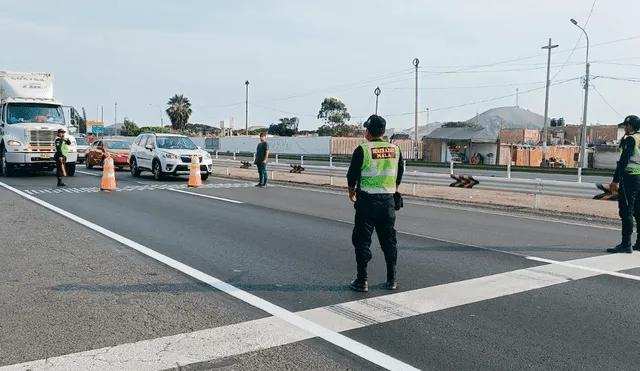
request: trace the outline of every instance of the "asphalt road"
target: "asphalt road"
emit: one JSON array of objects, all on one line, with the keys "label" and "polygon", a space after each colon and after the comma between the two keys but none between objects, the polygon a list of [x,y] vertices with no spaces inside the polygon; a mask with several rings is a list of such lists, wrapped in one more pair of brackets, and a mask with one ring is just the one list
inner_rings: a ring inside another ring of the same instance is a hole
[{"label": "asphalt road", "polygon": [[[577,175],[565,174],[544,173],[540,172],[523,172],[511,171],[511,178],[536,179],[577,182],[578,178]],[[507,177],[507,171],[480,170],[461,168],[456,169],[454,164],[454,174],[461,175],[483,176],[496,177]],[[413,166],[407,166],[408,171],[416,171],[420,173],[431,173],[450,174],[450,168],[436,167]],[[589,176],[582,176],[582,182],[597,183],[610,183],[613,177],[599,176]],[[320,166],[328,166],[328,161],[312,161],[304,160],[304,164]],[[342,162],[333,162],[334,167],[348,168],[348,163]],[[287,163],[300,163],[300,160],[281,159],[280,162]],[[248,160],[253,160],[249,157],[242,157],[240,155],[236,156],[237,161]],[[222,159],[233,159],[233,156],[226,156],[218,155]],[[270,160],[275,162],[275,159]]]},{"label": "asphalt road", "polygon": [[[281,369],[302,370],[365,370],[398,369],[455,370],[637,370],[640,318],[634,315],[640,299],[640,255],[605,255],[604,249],[617,243],[621,232],[616,228],[445,206],[429,206],[407,201],[398,215],[399,291],[390,293],[382,288],[385,276],[383,256],[374,237],[369,293],[352,293],[346,286],[356,275],[351,238],[353,207],[344,194],[275,185],[259,190],[250,183],[210,178],[201,189],[187,189],[185,178],[154,182],[148,174],[136,179],[124,172],[117,172],[118,192],[99,192],[100,171],[82,172],[67,180],[69,188],[56,190],[53,175],[2,179],[12,192],[0,189],[3,234],[11,237],[4,264],[9,285],[0,286],[10,315],[0,319],[0,329],[12,335],[0,341],[0,371],[36,370],[55,365],[61,369],[90,369],[91,364],[100,364],[96,369],[147,370],[207,370]],[[124,318],[113,314],[114,292],[128,291],[144,291],[141,299],[123,298]],[[41,241],[68,238],[63,254]],[[163,290],[142,290],[147,285],[172,284],[171,296]],[[46,208],[63,208],[75,222],[59,216]],[[189,276],[204,280],[217,289],[198,283]],[[3,366],[32,361],[19,367]],[[40,336],[28,335],[37,328]]]}]

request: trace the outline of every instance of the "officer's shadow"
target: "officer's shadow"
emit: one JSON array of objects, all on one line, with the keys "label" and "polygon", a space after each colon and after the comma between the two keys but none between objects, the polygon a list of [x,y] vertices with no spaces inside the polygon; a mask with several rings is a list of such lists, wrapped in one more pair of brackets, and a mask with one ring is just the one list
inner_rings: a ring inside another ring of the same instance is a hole
[{"label": "officer's shadow", "polygon": [[433,252],[478,252],[482,251],[489,252],[493,250],[508,252],[520,252],[524,251],[531,252],[557,252],[584,253],[597,252],[600,250],[596,247],[592,248],[578,248],[567,245],[546,245],[504,246],[482,246],[482,248],[478,248],[470,246],[458,245],[453,246],[449,245],[421,246],[399,246],[396,248],[400,251]]}]

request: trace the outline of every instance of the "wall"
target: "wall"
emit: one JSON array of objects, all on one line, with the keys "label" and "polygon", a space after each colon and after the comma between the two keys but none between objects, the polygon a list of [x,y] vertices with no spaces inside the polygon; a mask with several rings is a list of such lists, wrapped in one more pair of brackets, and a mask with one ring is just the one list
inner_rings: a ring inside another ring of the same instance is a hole
[{"label": "wall", "polygon": [[[624,135],[624,130],[619,128],[615,125],[595,125],[587,127],[587,137],[588,143],[592,143],[598,141],[616,142]],[[579,144],[581,139],[582,126],[574,125],[570,126],[549,128],[550,133],[553,132],[564,132],[564,137],[565,139]]]},{"label": "wall", "polygon": [[442,143],[440,139],[424,138],[422,147],[423,151],[422,158],[427,162],[441,162],[441,149]]},{"label": "wall", "polygon": [[[367,140],[362,138],[333,137],[331,141],[331,147],[332,149],[331,154],[335,156],[350,156],[356,148]],[[397,145],[400,149],[404,159],[415,159],[413,144],[413,140],[394,140],[393,144]],[[419,159],[423,159],[423,143],[418,142]]]},{"label": "wall", "polygon": [[[507,165],[509,161],[509,153],[511,153],[512,164],[516,166],[539,167],[542,160],[542,147],[538,146],[534,147],[514,146],[502,144],[500,150],[499,165]],[[547,149],[547,159],[555,157],[566,161],[568,167],[576,167],[577,165],[576,161],[574,161],[574,154],[579,153],[579,146],[549,146]]]},{"label": "wall", "polygon": [[510,144],[516,144],[528,142],[537,143],[541,141],[542,135],[542,131],[540,130],[525,129],[519,128],[521,129],[502,129],[500,132],[499,139],[501,143]]},{"label": "wall", "polygon": [[[472,143],[471,146],[470,157],[477,153],[481,154],[484,158],[485,164],[495,164],[496,160],[497,152],[498,146],[497,148],[497,143]],[[487,156],[489,153],[493,154],[493,158],[488,158]]]},{"label": "wall", "polygon": [[[312,155],[329,156],[332,137],[268,137],[267,140],[271,154],[306,155]],[[211,138],[206,138],[206,149],[214,151],[217,150],[223,152],[254,153],[260,140],[258,136],[252,137],[233,137]]]}]

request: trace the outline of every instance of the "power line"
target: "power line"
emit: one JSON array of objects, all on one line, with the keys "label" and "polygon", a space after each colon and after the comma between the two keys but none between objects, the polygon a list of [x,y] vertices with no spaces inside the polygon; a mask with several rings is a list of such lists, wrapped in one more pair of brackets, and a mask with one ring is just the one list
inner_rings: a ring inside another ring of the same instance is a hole
[{"label": "power line", "polygon": [[[510,87],[526,85],[532,85],[544,83],[544,81],[537,81],[533,82],[528,82],[505,84],[486,85],[466,86],[459,86],[437,87],[427,87],[419,88],[419,90],[444,90],[467,89],[482,89],[487,88],[506,87]],[[414,90],[416,87],[385,87],[385,90]]]},{"label": "power line", "polygon": [[[582,38],[583,34],[581,33],[577,42],[570,54],[565,61],[563,65],[560,69],[554,76],[551,80],[552,82],[559,75],[567,64],[570,59],[573,55],[579,44]],[[584,26],[583,28],[586,30],[588,24],[594,9],[597,0],[594,0],[590,11]]]},{"label": "power line", "polygon": [[607,105],[617,114],[621,117],[625,117],[622,115],[614,108],[612,106],[602,95],[592,83],[591,85],[594,90]]},{"label": "power line", "polygon": [[[544,89],[546,88],[546,84],[540,87],[511,94],[493,98],[486,99],[478,101],[440,108],[430,109],[430,112],[442,111],[451,109],[464,107],[472,105],[494,101],[512,97],[518,94],[524,94]],[[561,81],[551,84],[553,86],[560,85],[572,81],[578,80],[581,78],[577,77],[575,78],[569,79]],[[409,115],[415,112],[405,112],[407,113],[392,114],[386,115],[387,117]],[[419,113],[426,113],[426,110],[424,110]]]}]

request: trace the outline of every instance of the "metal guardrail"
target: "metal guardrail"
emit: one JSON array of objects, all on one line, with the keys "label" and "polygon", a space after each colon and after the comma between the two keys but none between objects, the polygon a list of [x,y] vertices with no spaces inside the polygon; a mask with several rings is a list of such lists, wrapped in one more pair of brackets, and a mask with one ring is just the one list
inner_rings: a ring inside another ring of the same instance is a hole
[{"label": "metal guardrail", "polygon": [[[484,176],[457,175],[437,173],[426,173],[414,171],[403,173],[403,184],[414,184],[412,195],[416,193],[415,185],[427,185],[452,187],[532,194],[534,198],[534,208],[538,208],[539,196],[546,195],[598,199],[603,200],[617,200],[616,195],[609,192],[608,184],[586,183],[538,179],[511,178]],[[269,162],[267,170],[279,172],[287,172],[329,177],[332,186],[334,177],[346,177],[347,168],[332,166],[303,165],[293,163]],[[246,161],[239,161],[219,159],[213,159],[213,165],[218,167],[235,168],[246,168]]]}]

